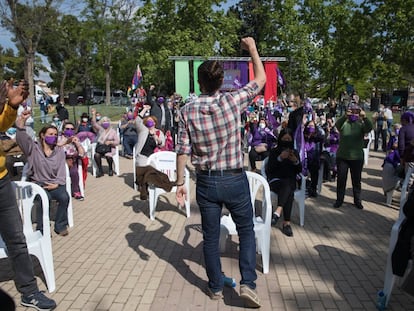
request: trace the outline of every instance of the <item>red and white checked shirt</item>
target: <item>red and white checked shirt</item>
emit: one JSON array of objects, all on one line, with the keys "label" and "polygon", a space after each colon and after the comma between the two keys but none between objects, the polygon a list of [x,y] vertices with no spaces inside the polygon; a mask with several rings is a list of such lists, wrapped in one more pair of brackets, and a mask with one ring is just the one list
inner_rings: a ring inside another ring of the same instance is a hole
[{"label": "red and white checked shirt", "polygon": [[241,110],[248,106],[258,94],[260,90],[256,82],[252,81],[239,90],[228,93],[220,93],[218,92],[213,95],[200,95],[198,98],[181,108],[178,126],[178,140],[176,145],[176,149],[177,154],[191,154],[191,162],[197,170],[223,170],[234,169],[243,167],[243,160],[241,148],[240,120],[241,116]]}]

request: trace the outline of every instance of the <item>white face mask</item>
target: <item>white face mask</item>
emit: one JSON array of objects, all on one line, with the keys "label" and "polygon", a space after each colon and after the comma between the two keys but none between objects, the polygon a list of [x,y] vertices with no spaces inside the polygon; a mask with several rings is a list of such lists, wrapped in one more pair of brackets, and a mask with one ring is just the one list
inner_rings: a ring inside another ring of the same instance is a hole
[{"label": "white face mask", "polygon": [[87,122],[88,120],[88,118],[82,118],[83,123],[84,122]]},{"label": "white face mask", "polygon": [[262,130],[263,129],[266,127],[266,124],[262,123],[260,123],[259,126]]}]

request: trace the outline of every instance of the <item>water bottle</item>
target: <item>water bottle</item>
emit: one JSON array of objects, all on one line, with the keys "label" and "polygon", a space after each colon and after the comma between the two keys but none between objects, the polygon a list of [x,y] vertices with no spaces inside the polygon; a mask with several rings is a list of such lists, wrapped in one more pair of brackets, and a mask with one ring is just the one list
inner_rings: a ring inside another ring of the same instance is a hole
[{"label": "water bottle", "polygon": [[236,283],[234,278],[228,277],[227,278],[224,274],[223,277],[223,281],[225,286],[229,287],[234,288],[236,287]]},{"label": "water bottle", "polygon": [[382,290],[378,292],[377,297],[377,302],[376,304],[377,310],[382,311],[384,311],[386,308],[386,296],[385,294]]}]

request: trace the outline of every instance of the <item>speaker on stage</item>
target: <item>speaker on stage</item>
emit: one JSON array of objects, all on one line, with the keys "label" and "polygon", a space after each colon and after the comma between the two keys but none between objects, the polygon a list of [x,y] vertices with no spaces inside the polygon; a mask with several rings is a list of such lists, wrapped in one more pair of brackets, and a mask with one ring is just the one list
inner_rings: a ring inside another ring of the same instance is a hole
[{"label": "speaker on stage", "polygon": [[77,95],[74,93],[69,93],[69,105],[71,106],[75,106],[77,103]]}]

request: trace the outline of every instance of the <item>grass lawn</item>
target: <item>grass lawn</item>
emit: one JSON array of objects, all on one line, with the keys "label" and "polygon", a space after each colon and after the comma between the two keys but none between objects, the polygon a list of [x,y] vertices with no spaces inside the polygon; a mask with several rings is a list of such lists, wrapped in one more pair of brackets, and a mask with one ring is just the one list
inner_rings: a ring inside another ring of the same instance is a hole
[{"label": "grass lawn", "polygon": [[[126,106],[107,106],[102,104],[98,105],[89,106],[85,105],[71,106],[65,105],[65,106],[69,113],[69,120],[76,124],[79,119],[80,121],[80,116],[85,112],[91,115],[90,109],[94,108],[103,116],[108,116],[112,122],[118,122],[122,115],[122,114],[126,112]],[[33,119],[34,117],[34,130],[38,133],[43,126],[40,120],[40,114],[39,105],[35,105],[33,109],[34,114]],[[47,115],[47,123],[51,123],[53,116],[56,112],[53,112]]]}]

